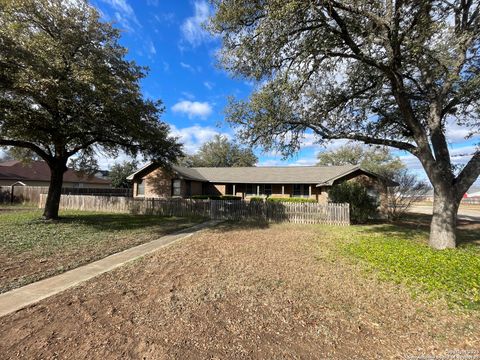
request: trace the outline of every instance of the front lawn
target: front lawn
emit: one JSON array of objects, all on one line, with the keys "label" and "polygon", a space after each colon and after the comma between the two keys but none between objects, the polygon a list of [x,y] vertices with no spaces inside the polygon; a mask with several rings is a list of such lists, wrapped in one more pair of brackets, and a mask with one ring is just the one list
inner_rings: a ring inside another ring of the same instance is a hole
[{"label": "front lawn", "polygon": [[363,262],[352,261],[340,249],[357,241],[354,237],[369,236],[373,243],[403,228],[384,225],[341,227],[311,225],[231,223],[227,222],[182,240],[142,258],[17,312],[0,318],[0,354],[5,358],[44,358],[56,353],[60,358],[111,359],[136,358],[157,359],[320,359],[446,359],[455,350],[458,357],[475,355],[480,346],[480,311],[452,311],[443,301],[412,297],[406,287],[365,274]]},{"label": "front lawn", "polygon": [[0,213],[0,292],[4,292],[16,287],[56,274],[136,245],[150,241],[166,234],[195,224],[203,220],[200,218],[189,218],[150,216],[72,211],[61,212],[61,221],[46,222],[40,219],[41,215],[41,210],[12,208],[4,207]]},{"label": "front lawn", "polygon": [[438,251],[434,250],[427,245],[428,237],[428,223],[429,217],[425,216],[416,217],[416,226],[412,221],[399,224],[388,224],[352,227],[348,230],[349,235],[343,237],[343,241],[338,243],[341,253],[352,259],[358,260],[367,269],[372,271],[382,279],[404,284],[411,291],[414,296],[425,294],[435,298],[443,298],[448,304],[470,309],[480,309],[480,248],[477,244],[480,240],[480,225],[461,225],[458,234],[460,245],[457,249]]}]

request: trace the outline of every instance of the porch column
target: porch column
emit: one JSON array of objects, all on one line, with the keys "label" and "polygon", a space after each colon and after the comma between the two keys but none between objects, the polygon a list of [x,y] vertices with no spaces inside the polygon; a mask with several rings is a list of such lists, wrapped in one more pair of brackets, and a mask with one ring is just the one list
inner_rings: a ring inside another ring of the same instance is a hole
[{"label": "porch column", "polygon": [[283,184],[281,187],[282,191],[281,189],[281,194],[284,195],[285,193],[285,188]]},{"label": "porch column", "polygon": [[313,186],[309,185],[309,197],[311,197],[312,193],[312,187]]},{"label": "porch column", "polygon": [[236,186],[237,185],[233,184],[233,194],[235,197],[236,193]]},{"label": "porch column", "polygon": [[257,196],[261,195],[260,194],[260,185],[257,185]]}]

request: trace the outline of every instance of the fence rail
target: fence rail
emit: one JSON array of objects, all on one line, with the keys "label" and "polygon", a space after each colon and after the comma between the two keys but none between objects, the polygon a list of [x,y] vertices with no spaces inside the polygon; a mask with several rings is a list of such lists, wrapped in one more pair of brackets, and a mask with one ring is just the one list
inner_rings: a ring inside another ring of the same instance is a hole
[{"label": "fence rail", "polygon": [[[89,195],[112,196],[120,196],[125,197],[132,196],[132,189],[104,188],[80,188],[64,187],[62,190],[62,194],[78,195]],[[37,204],[40,200],[40,194],[48,194],[48,187],[44,186],[24,186],[16,185],[13,193],[14,197],[13,202],[22,203],[32,203]],[[0,203],[4,203],[11,202],[11,186],[0,186]]]},{"label": "fence rail", "polygon": [[[120,197],[77,195],[62,195],[60,203],[60,209],[99,211],[123,213],[146,214],[154,214],[166,216],[201,216],[219,220],[260,220],[276,222],[287,222],[309,224],[350,225],[349,204],[288,203],[274,202],[251,202],[236,200],[205,200],[183,199],[144,199]],[[41,194],[39,206],[43,207],[47,195]]]}]

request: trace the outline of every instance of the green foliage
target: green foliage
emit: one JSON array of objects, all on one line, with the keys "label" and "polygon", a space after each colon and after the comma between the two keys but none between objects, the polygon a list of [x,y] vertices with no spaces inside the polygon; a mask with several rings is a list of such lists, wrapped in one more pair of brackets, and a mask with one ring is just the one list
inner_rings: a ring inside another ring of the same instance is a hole
[{"label": "green foliage", "polygon": [[79,155],[92,158],[97,149],[114,157],[120,148],[130,155],[139,153],[162,164],[174,162],[181,153],[181,146],[169,133],[169,126],[159,119],[164,110],[161,102],[144,99],[139,83],[147,74],[146,69],[125,58],[128,50],[119,44],[119,32],[109,23],[101,22],[99,12],[85,0],[72,1],[52,0],[13,0],[0,2],[0,146],[12,146],[30,150],[49,163],[55,190],[51,191],[47,200],[45,216],[56,217],[59,192],[62,178],[68,159]]},{"label": "green foliage", "polygon": [[190,167],[243,167],[254,166],[258,160],[258,159],[250,148],[242,148],[237,143],[229,141],[227,137],[220,135],[216,135],[212,140],[202,145],[196,154],[185,157],[182,161],[182,165]]},{"label": "green foliage", "polygon": [[[471,137],[479,133],[480,93],[480,13],[477,1],[396,1],[393,6],[391,1],[344,0],[305,1],[293,0],[212,0],[215,13],[207,27],[223,41],[219,54],[219,64],[233,76],[257,82],[248,99],[230,99],[226,111],[226,120],[236,127],[241,140],[269,151],[276,150],[287,156],[295,154],[300,148],[306,135],[317,143],[326,145],[332,140],[344,139],[395,148],[409,152],[418,158],[434,187],[442,190],[435,193],[439,202],[459,203],[461,197],[480,175],[480,149],[476,148],[460,172],[453,165],[446,126],[453,123]],[[442,236],[432,233],[432,246],[441,247],[446,245],[438,241]],[[449,235],[449,247],[455,243],[454,235]],[[450,217],[448,227],[455,227],[454,220]]]},{"label": "green foliage", "polygon": [[386,147],[372,146],[363,146],[359,144],[348,144],[333,150],[321,152],[318,155],[318,161],[317,165],[328,166],[351,165],[359,165],[366,170],[387,177],[392,177],[400,171],[404,169],[405,165],[399,158],[392,155],[390,149]]},{"label": "green foliage", "polygon": [[394,236],[373,231],[372,235],[359,234],[355,236],[357,240],[346,244],[343,249],[344,253],[354,258],[361,260],[371,268],[379,272],[381,278],[405,284],[415,291],[420,291],[443,297],[450,303],[473,309],[480,309],[480,255],[473,248],[453,249],[438,251],[404,236]]},{"label": "green foliage", "polygon": [[253,196],[255,197],[250,197],[248,200],[251,202],[264,202],[265,200],[265,198],[263,197],[257,197]]},{"label": "green foliage", "polygon": [[291,197],[287,198],[279,197],[268,197],[266,200],[270,202],[275,202],[280,203],[284,202],[293,203],[314,203],[318,202],[314,199],[306,198],[299,198]]},{"label": "green foliage", "polygon": [[353,182],[344,182],[330,188],[328,195],[331,202],[336,203],[350,203],[350,218],[353,223],[364,223],[370,219],[375,217],[377,213],[378,204],[376,199],[375,199],[369,195],[366,188],[360,184]]},{"label": "green foliage", "polygon": [[80,152],[79,152],[77,157],[70,158],[69,167],[74,169],[74,170],[86,175],[91,176],[98,172],[99,168],[98,162],[93,153],[92,149],[86,149]]},{"label": "green foliage", "polygon": [[240,196],[228,195],[222,195],[221,198],[223,200],[241,200],[242,198]]},{"label": "green foliage", "polygon": [[111,181],[112,186],[115,188],[131,188],[132,186],[131,182],[127,180],[128,176],[136,171],[137,167],[137,161],[125,161],[122,163],[116,163],[110,168],[108,177]]},{"label": "green foliage", "polygon": [[18,160],[27,163],[31,161],[37,161],[42,159],[36,154],[36,153],[31,150],[23,148],[10,147],[8,148],[7,148],[3,155],[0,159],[0,161],[14,160]]}]

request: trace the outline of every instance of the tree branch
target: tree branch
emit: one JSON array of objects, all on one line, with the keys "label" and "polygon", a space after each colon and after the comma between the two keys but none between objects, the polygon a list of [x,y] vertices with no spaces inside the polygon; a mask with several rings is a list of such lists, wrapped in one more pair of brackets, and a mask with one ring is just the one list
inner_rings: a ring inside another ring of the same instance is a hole
[{"label": "tree branch", "polygon": [[468,190],[470,187],[480,175],[480,148],[474,154],[470,160],[465,166],[455,180],[455,184],[456,188],[457,196],[461,198]]},{"label": "tree branch", "polygon": [[51,161],[52,157],[48,155],[45,151],[38,146],[32,143],[25,141],[16,140],[2,139],[0,137],[0,145],[5,146],[10,146],[26,148],[31,150],[38,154],[39,156],[47,162]]}]

